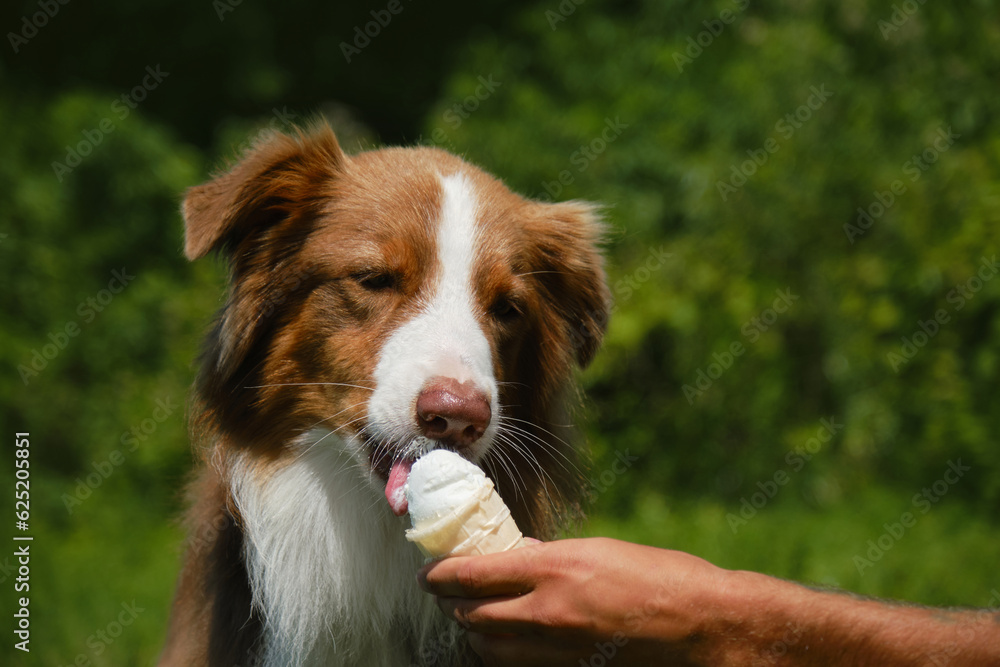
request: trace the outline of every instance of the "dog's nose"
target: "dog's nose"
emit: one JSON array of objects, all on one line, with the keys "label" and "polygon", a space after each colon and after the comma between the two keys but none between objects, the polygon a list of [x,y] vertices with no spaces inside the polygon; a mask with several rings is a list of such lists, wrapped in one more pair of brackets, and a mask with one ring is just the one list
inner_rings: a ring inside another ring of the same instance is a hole
[{"label": "dog's nose", "polygon": [[418,427],[425,436],[458,448],[468,447],[482,436],[491,421],[491,408],[488,396],[470,382],[460,383],[456,379],[445,377],[433,377],[425,384],[418,396],[416,406]]}]

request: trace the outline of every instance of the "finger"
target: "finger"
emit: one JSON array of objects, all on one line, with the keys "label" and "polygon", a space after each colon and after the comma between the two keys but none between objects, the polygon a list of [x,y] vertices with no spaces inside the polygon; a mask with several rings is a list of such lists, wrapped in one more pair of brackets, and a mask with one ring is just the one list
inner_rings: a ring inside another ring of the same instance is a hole
[{"label": "finger", "polygon": [[535,632],[530,624],[518,619],[518,614],[524,612],[523,608],[517,604],[518,596],[499,596],[486,598],[440,597],[436,598],[437,605],[444,615],[450,618],[467,630],[473,632],[495,634],[513,634],[519,632]]},{"label": "finger", "polygon": [[454,596],[472,598],[522,594],[533,590],[539,575],[532,562],[538,554],[537,550],[544,548],[545,544],[536,544],[506,552],[470,557],[454,557],[434,562],[422,568],[418,574],[418,581],[424,590],[438,596]]},{"label": "finger", "polygon": [[441,612],[467,630],[481,633],[560,637],[564,638],[573,631],[560,626],[559,619],[553,617],[540,606],[535,592],[518,596],[498,596],[482,598],[448,597],[437,597],[436,602]]}]

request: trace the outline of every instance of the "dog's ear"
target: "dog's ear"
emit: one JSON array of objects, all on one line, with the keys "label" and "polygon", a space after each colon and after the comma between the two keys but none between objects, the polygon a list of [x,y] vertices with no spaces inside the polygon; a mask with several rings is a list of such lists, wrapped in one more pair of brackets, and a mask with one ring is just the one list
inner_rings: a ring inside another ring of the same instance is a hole
[{"label": "dog's ear", "polygon": [[226,251],[251,232],[281,218],[291,202],[306,202],[315,199],[316,180],[333,174],[343,164],[344,156],[332,130],[323,122],[306,132],[297,132],[294,136],[271,132],[256,141],[235,166],[206,183],[189,189],[186,194],[182,209],[185,225],[185,255],[193,261],[212,251]]},{"label": "dog's ear", "polygon": [[569,343],[573,346],[577,363],[582,367],[588,365],[600,347],[610,314],[611,299],[600,249],[604,228],[596,205],[578,200],[553,204],[539,204],[541,215],[535,219],[530,232],[537,245],[540,261],[539,278],[546,287],[550,302],[562,318]]}]

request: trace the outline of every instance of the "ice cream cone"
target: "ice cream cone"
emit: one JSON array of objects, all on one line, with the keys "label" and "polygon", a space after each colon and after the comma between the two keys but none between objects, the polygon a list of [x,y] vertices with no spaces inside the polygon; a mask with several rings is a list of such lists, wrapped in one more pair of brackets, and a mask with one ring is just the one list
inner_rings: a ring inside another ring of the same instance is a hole
[{"label": "ice cream cone", "polygon": [[406,538],[416,544],[424,554],[431,558],[487,554],[511,550],[526,544],[521,533],[503,500],[495,490],[492,481],[488,480],[469,501],[444,516],[422,525],[417,525],[406,531]]}]

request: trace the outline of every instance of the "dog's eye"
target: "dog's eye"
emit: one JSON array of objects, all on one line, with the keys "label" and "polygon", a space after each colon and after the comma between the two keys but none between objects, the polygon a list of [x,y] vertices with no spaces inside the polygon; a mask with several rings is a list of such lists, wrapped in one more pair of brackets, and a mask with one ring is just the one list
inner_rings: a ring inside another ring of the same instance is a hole
[{"label": "dog's eye", "polygon": [[371,291],[383,291],[392,289],[396,286],[397,280],[395,275],[389,272],[372,271],[355,274],[354,279],[364,288]]},{"label": "dog's eye", "polygon": [[495,318],[501,321],[510,321],[520,316],[521,312],[517,303],[512,299],[506,296],[499,296],[490,308],[490,314]]}]

